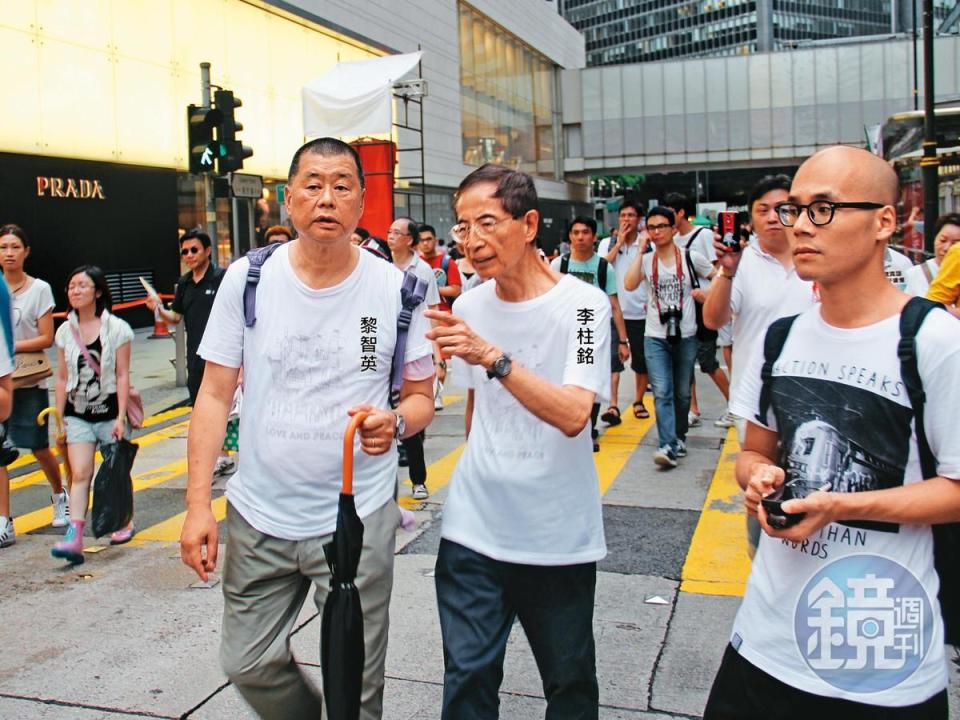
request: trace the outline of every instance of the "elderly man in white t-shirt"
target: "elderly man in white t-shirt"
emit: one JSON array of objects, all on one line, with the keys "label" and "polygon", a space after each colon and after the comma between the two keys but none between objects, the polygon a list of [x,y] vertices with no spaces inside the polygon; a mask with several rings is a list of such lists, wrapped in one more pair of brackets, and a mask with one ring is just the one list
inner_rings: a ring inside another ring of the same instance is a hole
[{"label": "elderly man in white t-shirt", "polygon": [[189,429],[187,513],[181,537],[182,559],[205,581],[217,565],[219,528],[211,508],[210,477],[221,444],[241,365],[244,373],[244,399],[240,427],[241,469],[227,482],[227,543],[223,582],[224,608],[220,659],[227,676],[262,718],[321,717],[321,693],[301,674],[290,652],[289,637],[312,583],[316,605],[322,612],[332,579],[323,549],[336,529],[344,431],[351,416],[362,410],[370,413],[359,429],[359,447],[354,464],[354,498],[365,532],[356,583],[364,616],[364,663],[360,718],[373,720],[381,716],[395,533],[400,516],[396,501],[396,440],[421,431],[433,418],[433,361],[422,306],[414,311],[407,341],[399,406],[389,409],[390,374],[398,330],[403,274],[390,264],[350,243],[363,208],[364,186],[360,160],[354,149],[338,140],[324,137],[301,146],[291,162],[285,203],[298,238],[281,246],[263,264],[256,292],[255,322],[247,328],[244,291],[248,278],[249,258],[239,259],[225,272],[199,351],[207,365]]},{"label": "elderly man in white t-shirt", "polygon": [[445,508],[435,577],[445,661],[442,719],[497,718],[505,649],[515,619],[520,619],[537,662],[547,701],[546,717],[597,718],[598,698],[592,625],[597,562],[606,554],[596,470],[593,461],[589,422],[593,403],[609,386],[610,304],[606,293],[569,275],[561,275],[542,262],[534,244],[539,220],[536,191],[530,176],[501,166],[485,165],[467,176],[455,194],[456,230],[477,273],[492,280],[461,296],[452,315],[427,311],[437,325],[428,335],[462,364],[467,391],[467,448],[456,466]]}]

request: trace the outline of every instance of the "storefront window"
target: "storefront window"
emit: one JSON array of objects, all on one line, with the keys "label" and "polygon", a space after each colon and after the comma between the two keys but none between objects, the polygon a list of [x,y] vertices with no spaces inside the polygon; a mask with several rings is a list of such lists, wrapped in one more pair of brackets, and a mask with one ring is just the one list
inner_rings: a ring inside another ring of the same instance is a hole
[{"label": "storefront window", "polygon": [[468,6],[460,4],[460,18],[462,143],[464,162],[471,165],[489,163],[506,164],[532,174],[552,176],[554,165],[554,129],[553,64]]}]

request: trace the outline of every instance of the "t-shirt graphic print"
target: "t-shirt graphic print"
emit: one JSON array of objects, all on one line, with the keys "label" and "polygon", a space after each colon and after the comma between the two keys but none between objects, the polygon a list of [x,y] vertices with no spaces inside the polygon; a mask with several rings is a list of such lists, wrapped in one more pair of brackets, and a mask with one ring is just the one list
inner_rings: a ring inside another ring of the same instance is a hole
[{"label": "t-shirt graphic print", "polygon": [[[928,525],[846,521],[830,523],[798,543],[762,534],[742,604],[734,624],[731,643],[745,659],[782,682],[813,694],[884,706],[902,706],[923,702],[946,686],[943,634],[932,553],[932,536]],[[835,328],[822,320],[819,305],[797,316],[771,374],[770,408],[762,414],[760,400],[763,341],[745,364],[739,398],[751,421],[776,432],[781,440],[778,462],[789,480],[800,479],[817,486],[829,481],[835,493],[856,493],[907,486],[924,481],[918,461],[912,407],[902,380],[898,356],[899,315],[862,328]],[[953,317],[931,312],[917,335],[918,365],[927,398],[924,424],[941,476],[960,478],[960,439],[955,431],[955,408],[960,406],[960,342]]]}]

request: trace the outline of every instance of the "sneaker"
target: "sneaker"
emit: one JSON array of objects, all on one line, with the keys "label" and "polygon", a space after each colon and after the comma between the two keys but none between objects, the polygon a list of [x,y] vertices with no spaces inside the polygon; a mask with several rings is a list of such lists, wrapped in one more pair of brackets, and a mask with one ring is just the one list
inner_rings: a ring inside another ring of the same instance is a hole
[{"label": "sneaker", "polygon": [[714,422],[714,426],[721,428],[729,428],[735,426],[735,416],[728,411],[727,411],[718,419]]},{"label": "sneaker", "polygon": [[690,411],[688,414],[688,427],[695,427],[700,426],[701,422],[701,418],[700,414],[696,412]]},{"label": "sneaker", "polygon": [[53,507],[53,519],[51,525],[56,528],[65,527],[69,524],[70,516],[68,495],[65,490],[60,493],[52,495],[51,499]]},{"label": "sneaker", "polygon": [[675,451],[676,458],[683,458],[687,456],[687,449],[684,441],[678,439]]},{"label": "sneaker", "polygon": [[70,564],[82,564],[85,560],[83,553],[83,546],[82,531],[78,532],[76,524],[71,523],[67,530],[63,540],[59,541],[51,550],[51,556],[67,560]]},{"label": "sneaker", "polygon": [[429,497],[429,492],[424,484],[414,484],[412,490],[411,496],[413,499],[424,500]]},{"label": "sneaker", "polygon": [[213,477],[221,477],[232,474],[236,472],[237,466],[236,459],[232,457],[218,457],[213,473]]},{"label": "sneaker", "polygon": [[673,449],[668,446],[665,446],[658,449],[655,453],[653,457],[655,464],[664,467],[673,468],[677,467],[677,457]]},{"label": "sneaker", "polygon": [[6,548],[16,543],[16,536],[14,526],[11,518],[4,517],[0,517],[0,548]]},{"label": "sneaker", "polygon": [[110,545],[120,545],[129,542],[133,537],[135,533],[135,527],[132,526],[113,532],[110,537]]}]

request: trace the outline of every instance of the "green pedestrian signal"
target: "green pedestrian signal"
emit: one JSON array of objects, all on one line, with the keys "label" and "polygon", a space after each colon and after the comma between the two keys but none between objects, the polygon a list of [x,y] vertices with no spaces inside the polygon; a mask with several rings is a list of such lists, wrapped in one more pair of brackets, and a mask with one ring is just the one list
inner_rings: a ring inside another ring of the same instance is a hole
[{"label": "green pedestrian signal", "polygon": [[214,131],[220,124],[222,117],[218,109],[189,105],[187,109],[189,171],[196,174],[214,171],[214,156],[216,149],[214,138]]}]

